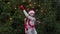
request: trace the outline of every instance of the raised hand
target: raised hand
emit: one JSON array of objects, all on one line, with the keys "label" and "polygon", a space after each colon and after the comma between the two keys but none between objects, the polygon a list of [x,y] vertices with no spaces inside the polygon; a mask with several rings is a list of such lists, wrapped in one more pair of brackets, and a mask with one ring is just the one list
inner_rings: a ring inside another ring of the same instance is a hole
[{"label": "raised hand", "polygon": [[18,7],[22,10],[24,10],[25,9],[23,5],[21,5]]}]

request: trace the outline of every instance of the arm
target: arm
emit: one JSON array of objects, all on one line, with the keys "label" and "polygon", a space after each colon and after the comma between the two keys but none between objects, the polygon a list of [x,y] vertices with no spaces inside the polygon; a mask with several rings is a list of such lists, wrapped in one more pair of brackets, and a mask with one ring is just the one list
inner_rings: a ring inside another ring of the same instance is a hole
[{"label": "arm", "polygon": [[26,17],[30,19],[31,20],[35,20],[35,18],[30,16],[29,15],[26,11],[27,10],[23,10],[24,13]]},{"label": "arm", "polygon": [[36,19],[30,16],[29,15],[26,11],[23,5],[20,5],[20,9],[23,10],[24,13],[26,17],[30,19],[30,20],[34,20]]}]

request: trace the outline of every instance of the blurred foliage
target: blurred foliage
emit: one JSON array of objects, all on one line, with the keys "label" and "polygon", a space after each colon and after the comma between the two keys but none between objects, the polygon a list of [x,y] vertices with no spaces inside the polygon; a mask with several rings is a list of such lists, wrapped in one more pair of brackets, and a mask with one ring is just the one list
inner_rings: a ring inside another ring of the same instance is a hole
[{"label": "blurred foliage", "polygon": [[39,24],[34,24],[36,25],[36,29],[38,33],[39,34],[60,34],[60,0],[0,0],[0,34],[24,34],[24,29],[23,24],[24,22],[23,21],[25,17],[23,13],[19,8],[19,7],[22,3],[25,7],[28,12],[29,7],[30,8],[33,8],[35,10],[36,14],[36,16],[35,16],[37,20],[40,20],[42,22]]}]

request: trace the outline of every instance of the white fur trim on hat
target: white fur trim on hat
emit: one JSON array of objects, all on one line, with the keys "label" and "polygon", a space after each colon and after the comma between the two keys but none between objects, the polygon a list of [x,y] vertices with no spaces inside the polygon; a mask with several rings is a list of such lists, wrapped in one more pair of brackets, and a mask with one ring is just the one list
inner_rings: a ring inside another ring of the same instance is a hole
[{"label": "white fur trim on hat", "polygon": [[32,13],[36,13],[32,10],[31,10],[27,13],[31,14]]}]

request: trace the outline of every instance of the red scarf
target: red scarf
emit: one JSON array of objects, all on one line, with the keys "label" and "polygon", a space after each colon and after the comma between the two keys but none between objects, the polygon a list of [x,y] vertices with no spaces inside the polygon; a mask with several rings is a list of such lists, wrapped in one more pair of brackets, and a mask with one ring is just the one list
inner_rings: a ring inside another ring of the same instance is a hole
[{"label": "red scarf", "polygon": [[[33,29],[35,26],[30,24],[30,19],[26,18],[26,22],[28,22],[28,25],[32,27]],[[26,30],[28,30],[28,26],[27,28],[25,21],[24,23],[24,28],[25,26]]]}]

